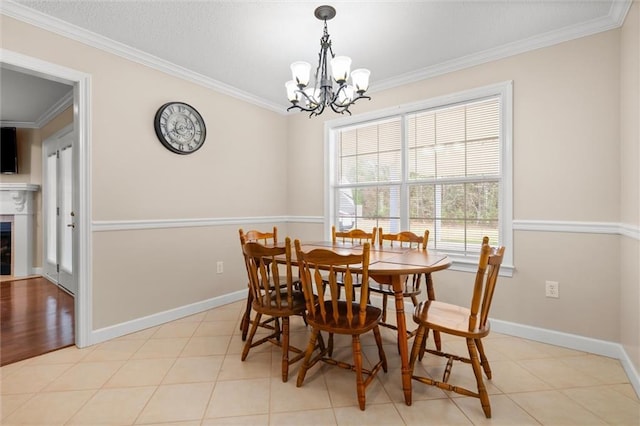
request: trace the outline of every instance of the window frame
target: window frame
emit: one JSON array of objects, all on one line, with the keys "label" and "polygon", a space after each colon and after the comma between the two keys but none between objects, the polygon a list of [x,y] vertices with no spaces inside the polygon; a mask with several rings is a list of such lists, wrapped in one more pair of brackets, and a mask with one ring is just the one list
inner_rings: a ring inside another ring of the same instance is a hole
[{"label": "window frame", "polygon": [[[513,154],[512,150],[513,138],[513,80],[498,83],[431,98],[416,102],[347,117],[326,121],[324,125],[324,160],[325,164],[324,205],[324,236],[331,236],[331,227],[334,223],[336,164],[337,133],[344,128],[364,125],[398,116],[422,111],[427,109],[440,108],[479,100],[490,97],[498,97],[499,101],[500,127],[499,125],[501,185],[499,196],[500,209],[499,214],[499,228],[502,239],[499,243],[505,246],[505,254],[499,275],[512,276],[514,268],[513,263]],[[449,254],[452,263],[451,270],[470,272],[477,272],[478,256],[461,256]],[[402,177],[402,186],[407,184],[406,177]],[[406,155],[402,155],[402,161],[406,163]],[[408,208],[403,201],[402,209]],[[406,167],[402,168],[406,175]]]}]

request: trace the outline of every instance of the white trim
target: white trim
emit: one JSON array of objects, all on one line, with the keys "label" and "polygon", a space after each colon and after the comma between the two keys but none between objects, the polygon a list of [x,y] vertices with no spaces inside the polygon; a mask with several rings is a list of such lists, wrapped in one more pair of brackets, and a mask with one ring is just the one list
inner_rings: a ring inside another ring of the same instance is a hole
[{"label": "white trim", "polygon": [[74,171],[76,175],[74,186],[74,196],[77,210],[76,221],[78,266],[75,271],[78,287],[75,306],[76,325],[76,345],[81,348],[90,344],[90,333],[93,328],[93,314],[92,253],[91,211],[92,199],[91,195],[92,179],[91,142],[92,138],[91,105],[91,75],[82,73],[74,87],[74,110],[73,114],[74,130],[78,141],[74,149]]},{"label": "white trim", "polygon": [[494,319],[490,319],[491,327],[494,332],[523,338],[539,342],[613,358],[618,359],[621,363],[637,395],[640,395],[640,375],[636,368],[621,344],[567,333],[520,324]]},{"label": "white trim", "polygon": [[39,128],[35,122],[31,122],[11,121],[0,121],[0,125],[3,127],[13,127],[25,129],[25,128],[30,129],[35,129]]},{"label": "white trim", "polygon": [[[238,225],[264,223],[308,223],[325,224],[325,216],[261,216],[257,217],[198,218],[194,219],[135,220],[93,221],[91,230],[95,232],[132,230],[137,229],[186,228],[192,227]],[[513,231],[561,232],[578,233],[623,235],[640,241],[640,227],[636,225],[607,222],[550,221],[528,220],[513,220]]]},{"label": "white trim", "polygon": [[[92,257],[91,208],[91,75],[39,59],[8,50],[0,48],[0,58],[7,68],[29,73],[33,75],[64,83],[73,85],[74,115],[74,127],[77,137],[74,152],[74,209],[76,213],[76,227],[74,233],[76,251],[75,271],[78,281],[78,290],[75,296],[75,342],[78,347],[88,346],[92,327],[92,302],[91,261]],[[3,2],[3,14],[8,3]]]},{"label": "white trim", "polygon": [[624,224],[619,224],[619,234],[640,241],[640,226],[638,225]]},{"label": "white trim", "polygon": [[167,61],[145,52],[108,38],[49,15],[40,12],[9,0],[3,0],[2,13],[13,18],[66,37],[70,39],[149,67],[173,76],[196,84],[200,86],[215,90],[221,93],[281,114],[285,112],[286,106],[267,101],[249,93]]},{"label": "white trim", "polygon": [[[97,232],[148,229],[158,229],[181,228],[216,226],[237,225],[270,223],[282,223],[291,222],[288,216],[275,216],[271,217],[242,217],[220,218],[169,219],[159,220],[138,220],[106,221],[94,221],[92,224],[92,231]],[[296,220],[296,222],[306,222],[306,220]]]},{"label": "white trim", "polygon": [[623,235],[640,241],[640,227],[636,225],[608,222],[592,222],[570,221],[525,220],[513,220],[513,230],[522,231],[551,232],[579,233]]},{"label": "white trim", "polygon": [[191,304],[172,309],[122,323],[95,330],[91,333],[90,344],[95,344],[162,324],[205,311],[214,308],[241,300],[246,299],[247,295],[247,290],[240,290],[235,292],[219,296]]},{"label": "white trim", "polygon": [[623,25],[628,12],[632,4],[632,0],[623,0],[621,1],[613,1],[609,12],[609,16],[613,20],[615,27],[619,27]]},{"label": "white trim", "polygon": [[66,94],[54,104],[46,111],[36,120],[35,124],[37,128],[41,128],[69,107],[73,105],[73,99],[74,97],[73,90],[71,90]]},{"label": "white trim", "polygon": [[290,223],[315,223],[322,224],[326,221],[324,216],[288,216],[287,218],[287,222]]},{"label": "white trim", "polygon": [[4,183],[0,182],[0,191],[27,191],[34,192],[39,191],[40,185],[36,184],[24,183]]}]

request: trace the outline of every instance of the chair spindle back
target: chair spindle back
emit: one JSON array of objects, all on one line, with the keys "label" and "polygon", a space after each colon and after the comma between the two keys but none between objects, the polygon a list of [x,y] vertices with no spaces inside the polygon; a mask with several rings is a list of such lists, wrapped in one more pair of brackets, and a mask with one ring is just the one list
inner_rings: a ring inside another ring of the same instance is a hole
[{"label": "chair spindle back", "polygon": [[[365,323],[368,292],[368,272],[370,253],[370,245],[367,241],[363,246],[362,254],[350,254],[344,255],[328,249],[314,249],[307,252],[302,251],[300,241],[296,239],[295,243],[298,265],[301,272],[301,279],[307,307],[307,312],[310,317],[321,317],[323,322],[328,321],[328,315],[332,315],[335,323],[340,323],[338,303],[342,294],[346,303],[346,316],[349,323],[344,325],[352,324],[356,315],[360,325]],[[362,284],[359,301],[354,301],[353,285],[356,281],[356,274],[360,277]],[[342,283],[345,288],[344,292],[340,291],[338,282]],[[312,295],[317,294],[317,301]],[[328,307],[325,301],[330,302]]]},{"label": "chair spindle back", "polygon": [[335,227],[336,226],[332,226],[332,240],[335,244],[337,242],[361,243],[368,242],[372,245],[375,244],[377,235],[377,229],[378,228],[374,227],[371,233],[365,231],[360,229],[354,229],[347,231],[337,231]]},{"label": "chair spindle back", "polygon": [[251,230],[244,232],[242,228],[239,229],[240,238],[242,246],[247,242],[259,242],[263,244],[274,243],[272,244],[277,244],[278,241],[277,236],[277,227],[274,226],[272,232],[264,232],[256,230]]},{"label": "chair spindle back", "polygon": [[469,331],[473,331],[482,328],[486,326],[493,296],[505,250],[504,246],[493,248],[488,244],[488,237],[484,237],[475,281],[469,320]]},{"label": "chair spindle back", "polygon": [[[243,250],[249,281],[250,291],[252,292],[253,302],[264,307],[273,306],[279,308],[288,307],[292,306],[293,283],[291,271],[291,242],[287,236],[284,246],[266,247],[258,242],[246,242],[243,246]],[[279,268],[271,266],[276,264],[277,258],[284,259],[287,265],[286,272],[287,276],[286,283],[286,289],[282,287]]]},{"label": "chair spindle back", "polygon": [[426,249],[427,247],[429,235],[429,230],[426,229],[423,236],[419,236],[410,231],[402,231],[398,233],[390,233],[386,234],[383,232],[383,228],[378,228],[378,243],[381,248],[385,243],[392,247],[396,246],[401,247],[419,248]]}]

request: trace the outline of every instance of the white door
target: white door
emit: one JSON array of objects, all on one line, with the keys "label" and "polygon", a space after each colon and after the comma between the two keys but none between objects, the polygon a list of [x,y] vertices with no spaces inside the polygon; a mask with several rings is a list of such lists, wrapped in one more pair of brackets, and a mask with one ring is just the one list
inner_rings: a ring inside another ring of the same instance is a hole
[{"label": "white door", "polygon": [[43,248],[43,269],[46,276],[69,292],[75,295],[77,288],[77,283],[74,276],[73,259],[73,247],[74,213],[72,209],[73,203],[73,143],[75,136],[72,127],[68,128],[46,140],[43,145],[43,227],[44,231]]}]

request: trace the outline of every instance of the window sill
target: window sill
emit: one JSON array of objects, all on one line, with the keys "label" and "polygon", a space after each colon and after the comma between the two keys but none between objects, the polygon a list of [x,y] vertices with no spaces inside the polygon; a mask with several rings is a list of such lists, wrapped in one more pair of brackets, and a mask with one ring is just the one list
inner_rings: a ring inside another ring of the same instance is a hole
[{"label": "window sill", "polygon": [[[448,270],[464,272],[476,273],[478,268],[478,259],[473,259],[452,255],[448,255],[452,261],[452,265]],[[499,276],[512,277],[515,269],[514,265],[507,265],[503,263],[500,268]]]}]

